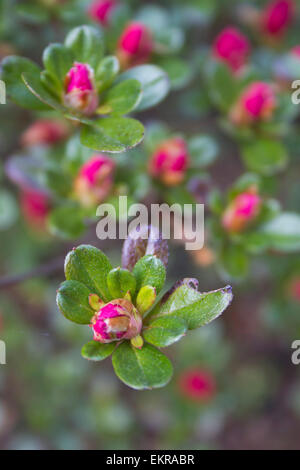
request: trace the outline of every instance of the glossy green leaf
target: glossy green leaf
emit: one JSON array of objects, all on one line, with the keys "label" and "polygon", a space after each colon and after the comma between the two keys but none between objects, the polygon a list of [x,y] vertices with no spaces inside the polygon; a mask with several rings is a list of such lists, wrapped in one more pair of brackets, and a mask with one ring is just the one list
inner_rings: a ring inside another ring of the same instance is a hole
[{"label": "glossy green leaf", "polygon": [[221,270],[223,271],[223,276],[227,278],[236,279],[236,280],[244,278],[248,274],[249,266],[249,258],[244,248],[238,245],[232,245],[227,246],[227,244],[220,255]]},{"label": "glossy green leaf", "polygon": [[114,117],[105,118],[94,121],[93,125],[85,125],[82,130],[81,135],[81,143],[87,147],[98,151],[113,152],[121,152],[136,146],[141,142],[144,136],[144,127],[139,121],[130,118]]},{"label": "glossy green leaf", "polygon": [[95,71],[98,66],[100,62],[103,57],[104,51],[104,42],[101,30],[91,26],[84,25],[75,28],[70,31],[66,38],[65,42],[65,46],[70,49],[73,53],[75,61],[89,64]]},{"label": "glossy green leaf", "polygon": [[158,295],[165,282],[166,275],[166,271],[164,265],[160,259],[155,256],[151,255],[147,255],[138,260],[132,271],[137,281],[137,293],[144,286],[151,286],[155,288]]},{"label": "glossy green leaf", "polygon": [[76,280],[86,285],[91,293],[95,293],[99,295],[102,300],[107,301],[112,298],[107,285],[107,275],[112,268],[109,260],[103,252],[95,247],[88,245],[81,245],[70,252],[68,254],[65,261],[65,274],[67,280]]},{"label": "glossy green leaf", "polygon": [[206,293],[201,293],[194,289],[186,285],[180,285],[169,297],[165,302],[158,306],[148,319],[147,323],[151,325],[154,320],[163,316],[169,316],[184,321],[188,329],[194,329],[203,326],[212,321],[222,314],[226,308],[230,305],[233,297],[232,290],[230,286],[214,291]]},{"label": "glossy green leaf", "polygon": [[26,86],[30,92],[34,95],[41,101],[45,104],[63,113],[68,112],[68,109],[61,104],[44,86],[39,75],[28,73],[23,73],[22,78]]},{"label": "glossy green leaf", "polygon": [[260,227],[258,232],[260,236],[263,236],[266,241],[267,247],[276,250],[284,252],[294,252],[300,250],[300,215],[295,213],[282,213]]},{"label": "glossy green leaf", "polygon": [[96,79],[97,87],[100,92],[106,89],[111,86],[120,69],[119,61],[118,61],[117,57],[113,56],[106,56],[100,63],[96,71]]},{"label": "glossy green leaf", "polygon": [[27,88],[22,79],[22,73],[29,73],[39,77],[41,71],[38,66],[28,59],[15,56],[8,56],[1,63],[1,79],[5,82],[6,86],[7,96],[14,102],[20,106],[30,109],[38,110],[50,109],[43,103]]},{"label": "glossy green leaf", "polygon": [[57,304],[62,314],[69,320],[76,323],[81,324],[89,324],[95,312],[92,309],[89,304],[89,298],[90,290],[86,286],[81,283],[74,280],[68,280],[63,282],[57,292]]},{"label": "glossy green leaf", "polygon": [[172,90],[178,90],[186,86],[190,81],[192,77],[192,72],[190,64],[176,57],[167,57],[169,58],[164,58],[159,61],[159,65],[167,74],[170,80]]},{"label": "glossy green leaf", "polygon": [[82,348],[81,353],[84,358],[93,361],[100,361],[105,359],[111,355],[114,350],[116,346],[116,343],[113,343],[103,344],[97,341],[92,340],[84,345]]},{"label": "glossy green leaf", "polygon": [[136,288],[136,280],[134,276],[131,272],[125,269],[118,267],[109,272],[107,278],[107,282],[110,293],[113,298],[123,298],[125,294],[129,291],[132,296],[134,295]]},{"label": "glossy green leaf", "polygon": [[145,285],[139,291],[137,295],[136,302],[136,306],[140,314],[142,315],[148,311],[153,305],[155,302],[157,296],[156,295],[156,290],[154,287]]},{"label": "glossy green leaf", "polygon": [[191,166],[200,168],[205,167],[211,164],[216,160],[218,153],[219,149],[217,144],[215,140],[208,136],[202,135],[198,135],[200,136],[195,136],[188,140],[188,148],[189,154],[191,158]]},{"label": "glossy green leaf", "polygon": [[133,110],[136,106],[140,100],[142,95],[141,85],[139,81],[133,79],[129,79],[120,83],[109,90],[100,106],[99,110],[104,109],[103,114],[116,113],[125,114]]},{"label": "glossy green leaf", "polygon": [[143,335],[146,341],[158,347],[166,347],[176,342],[182,338],[186,334],[187,328],[185,322],[180,319],[175,318],[167,316],[168,317],[162,317],[155,320],[148,326],[143,330]]},{"label": "glossy green leaf", "polygon": [[77,206],[59,206],[53,210],[50,214],[48,218],[48,223],[51,233],[65,239],[74,239],[78,238],[82,235],[86,228],[83,220],[83,216],[80,210]]},{"label": "glossy green leaf", "polygon": [[171,378],[173,372],[173,368],[171,363],[167,357],[157,349],[147,343],[140,349],[132,347],[129,342],[125,341],[115,350],[112,357],[112,361],[115,372],[122,382],[131,387],[138,390],[158,388],[165,386]]},{"label": "glossy green leaf", "polygon": [[261,139],[242,146],[242,156],[245,164],[249,170],[268,176],[275,174],[284,169],[288,161],[288,157],[286,149],[283,144],[275,140]]},{"label": "glossy green leaf", "polygon": [[167,74],[163,70],[156,66],[152,65],[141,65],[130,69],[120,75],[118,82],[132,78],[137,80],[141,83],[143,95],[141,100],[136,108],[137,111],[145,110],[156,105],[165,98],[169,91],[170,87],[170,83]]},{"label": "glossy green leaf", "polygon": [[43,62],[46,70],[52,79],[55,83],[59,90],[63,89],[65,77],[73,65],[74,60],[71,51],[61,44],[54,43],[56,44],[51,44],[44,50],[43,57]]}]

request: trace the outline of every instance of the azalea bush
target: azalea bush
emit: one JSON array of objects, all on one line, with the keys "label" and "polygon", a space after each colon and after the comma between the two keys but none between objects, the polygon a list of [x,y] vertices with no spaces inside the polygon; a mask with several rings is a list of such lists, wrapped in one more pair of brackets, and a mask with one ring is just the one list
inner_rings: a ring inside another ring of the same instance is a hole
[{"label": "azalea bush", "polygon": [[[297,367],[290,360],[299,330],[300,273],[299,120],[300,47],[299,42],[300,10],[296,0],[209,0],[163,1],[111,0],[1,0],[0,5],[0,240],[0,338],[7,345],[7,364],[0,378],[0,447],[9,448],[251,448],[298,448],[299,380]],[[126,220],[130,226],[129,207],[139,203],[150,212],[153,205],[184,207],[188,204],[194,216],[198,204],[204,204],[204,246],[195,250],[186,250],[190,233],[184,231],[180,240],[175,237],[175,217],[170,219],[171,235],[169,242],[151,220],[139,227],[138,239],[130,229],[124,240],[99,236],[99,226],[104,227],[103,208],[112,207],[117,232]]]}]

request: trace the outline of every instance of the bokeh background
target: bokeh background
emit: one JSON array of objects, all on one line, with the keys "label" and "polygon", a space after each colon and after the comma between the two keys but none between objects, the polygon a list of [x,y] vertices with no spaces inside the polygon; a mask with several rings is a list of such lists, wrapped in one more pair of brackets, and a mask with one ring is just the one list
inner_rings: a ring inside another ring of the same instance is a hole
[{"label": "bokeh background", "polygon": [[[175,374],[170,384],[160,390],[137,392],[123,385],[114,374],[109,359],[102,363],[90,363],[81,357],[80,348],[90,337],[89,329],[73,325],[62,317],[55,304],[55,292],[63,277],[63,258],[76,243],[88,242],[104,250],[117,266],[120,262],[121,243],[117,241],[101,242],[96,238],[94,225],[80,240],[63,241],[56,237],[35,230],[24,217],[17,187],[5,176],[5,162],[20,149],[20,136],[33,120],[33,114],[9,103],[0,106],[0,274],[0,338],[7,343],[7,365],[0,365],[0,449],[298,449],[300,445],[300,366],[291,364],[292,342],[300,337],[300,295],[290,289],[290,280],[300,280],[300,255],[264,255],[253,260],[250,276],[244,282],[233,282],[235,301],[221,318],[198,331],[190,332],[187,338],[166,350],[175,367]],[[88,1],[66,1],[59,15],[48,15],[47,2],[21,2],[0,0],[0,58],[15,53],[39,61],[44,47],[51,41],[60,41],[72,26],[92,21],[86,13]],[[207,105],[198,73],[183,89],[171,93],[163,103],[142,115],[142,122],[158,119],[165,122],[173,129],[187,134],[202,131],[214,135],[220,146],[219,158],[210,170],[213,183],[226,190],[244,170],[237,145],[220,129],[216,112]],[[196,52],[208,47],[222,28],[233,23],[247,30],[249,26],[240,9],[242,4],[263,8],[267,2],[186,0],[183,5],[175,0],[158,2],[132,2],[134,10],[146,4],[169,8],[186,33],[186,41],[181,55],[196,66]],[[199,278],[201,291],[222,287],[227,280],[221,278],[211,262],[184,250],[184,246],[171,242],[168,275],[168,285],[185,276]],[[299,145],[291,141],[292,163],[276,180],[269,181],[285,209],[300,211],[299,177],[300,164]],[[287,51],[299,41],[299,12],[295,11],[293,30],[279,47],[280,51]],[[23,279],[22,273],[35,270],[31,279]],[[266,44],[268,58],[274,45]],[[253,43],[257,39],[252,31]]]}]

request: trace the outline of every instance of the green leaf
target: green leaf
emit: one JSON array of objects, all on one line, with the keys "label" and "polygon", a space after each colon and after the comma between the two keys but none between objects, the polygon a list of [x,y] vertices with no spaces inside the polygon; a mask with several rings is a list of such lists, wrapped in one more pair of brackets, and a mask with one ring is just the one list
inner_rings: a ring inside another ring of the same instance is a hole
[{"label": "green leaf", "polygon": [[191,157],[191,166],[200,168],[205,167],[211,164],[216,160],[218,153],[219,149],[217,144],[215,140],[208,136],[202,135],[198,135],[200,136],[195,136],[188,141],[188,150]]},{"label": "green leaf", "polygon": [[63,282],[57,292],[57,296],[56,298],[57,304],[62,314],[69,320],[76,323],[81,324],[89,324],[95,312],[92,309],[89,304],[89,296],[90,292],[88,288],[81,283],[74,280],[68,280]]},{"label": "green leaf", "polygon": [[168,57],[169,58],[164,58],[159,61],[159,64],[162,68],[168,75],[171,85],[172,90],[178,90],[186,86],[190,81],[192,77],[192,73],[190,64],[178,58]]},{"label": "green leaf", "polygon": [[147,109],[156,105],[165,98],[169,91],[170,87],[170,83],[167,74],[163,70],[156,66],[152,65],[142,65],[140,66],[134,67],[121,74],[118,79],[119,82],[132,78],[137,80],[141,83],[143,95],[141,100],[136,108],[136,111],[141,111]]},{"label": "green leaf", "polygon": [[88,245],[81,245],[67,254],[65,262],[65,274],[67,280],[76,280],[86,285],[91,293],[95,293],[99,295],[102,300],[107,301],[112,298],[107,285],[107,275],[112,268],[109,260],[103,252],[95,247]]},{"label": "green leaf", "polygon": [[113,56],[106,56],[100,63],[96,71],[96,79],[97,87],[100,92],[106,89],[111,86],[120,69],[119,61],[118,61],[117,57]]},{"label": "green leaf", "polygon": [[56,44],[51,44],[44,50],[43,57],[43,62],[46,70],[53,80],[58,88],[59,92],[63,90],[64,82],[66,76],[69,71],[73,65],[73,56],[70,50],[61,44],[54,43]]},{"label": "green leaf", "polygon": [[77,206],[60,206],[53,210],[50,214],[48,218],[48,225],[50,230],[53,234],[65,239],[74,239],[78,238],[82,235],[86,228],[83,220],[83,216],[80,210]]},{"label": "green leaf", "polygon": [[16,221],[18,216],[18,206],[16,201],[12,195],[8,191],[4,190],[0,190],[0,231],[9,229]]},{"label": "green leaf", "polygon": [[300,250],[300,215],[295,213],[282,213],[263,225],[259,229],[259,234],[264,237],[268,248],[284,252],[294,252]]},{"label": "green leaf", "polygon": [[69,32],[66,38],[65,42],[65,46],[73,51],[74,57],[77,62],[88,63],[95,71],[98,66],[100,62],[103,57],[104,51],[104,42],[101,30],[91,26],[84,25],[75,28]]},{"label": "green leaf", "polygon": [[167,300],[156,308],[150,316],[148,320],[152,323],[153,320],[162,316],[171,317],[184,321],[188,329],[194,329],[203,326],[212,321],[222,314],[225,309],[229,306],[233,298],[232,291],[230,286],[214,291],[206,293],[201,293],[194,289],[186,285],[181,285],[171,294]]},{"label": "green leaf", "polygon": [[242,146],[242,155],[244,162],[248,169],[266,176],[270,176],[284,169],[288,160],[287,152],[283,144],[277,141],[265,139],[260,139]]},{"label": "green leaf", "polygon": [[94,121],[94,125],[84,125],[81,134],[81,143],[86,146],[94,150],[114,153],[115,152],[121,152],[136,146],[141,142],[144,136],[144,127],[140,122],[131,118],[112,117],[108,118],[105,118]]},{"label": "green leaf", "polygon": [[223,272],[223,277],[229,277],[236,280],[244,278],[248,274],[249,266],[249,258],[244,248],[238,245],[226,245],[223,250],[220,257],[221,268]]},{"label": "green leaf", "polygon": [[143,335],[146,341],[158,347],[166,347],[174,343],[179,340],[186,334],[187,328],[185,322],[179,319],[166,316],[168,317],[162,317],[155,320],[148,326],[143,330]]},{"label": "green leaf", "polygon": [[225,112],[227,112],[233,104],[237,98],[239,93],[239,89],[237,81],[233,76],[231,71],[228,66],[222,63],[218,62],[211,62],[208,72],[208,84],[212,99],[216,104],[219,107]]},{"label": "green leaf", "polygon": [[104,111],[103,114],[115,113],[125,114],[133,110],[136,106],[140,100],[142,95],[141,85],[139,81],[133,79],[129,79],[120,83],[117,85],[112,87],[107,93],[98,111],[101,113],[102,107]]},{"label": "green leaf", "polygon": [[156,290],[154,287],[150,286],[145,286],[140,289],[140,290],[137,295],[136,302],[136,306],[138,310],[141,315],[145,314],[153,305],[155,302],[157,296],[156,295]]},{"label": "green leaf", "polygon": [[132,296],[134,295],[136,288],[136,280],[134,276],[131,272],[125,269],[118,267],[109,272],[107,278],[107,284],[112,297],[115,298],[123,298],[128,291],[129,291]]},{"label": "green leaf", "polygon": [[144,286],[151,286],[155,288],[158,295],[162,288],[165,282],[166,275],[166,271],[164,265],[160,259],[155,256],[151,255],[146,255],[140,259],[135,265],[132,271],[136,279],[137,283],[137,293]]},{"label": "green leaf", "polygon": [[84,345],[82,348],[81,353],[84,358],[93,361],[99,361],[103,360],[111,355],[114,350],[116,346],[116,343],[113,343],[103,344],[97,341],[92,340]]},{"label": "green leaf", "polygon": [[1,63],[1,78],[5,83],[8,97],[18,105],[29,109],[38,110],[50,109],[32,94],[32,92],[28,90],[23,81],[21,75],[25,73],[35,74],[38,78],[41,70],[38,66],[28,59],[15,56],[8,56]]},{"label": "green leaf", "polygon": [[40,101],[49,106],[55,109],[60,112],[65,113],[69,110],[61,104],[45,87],[41,80],[40,76],[34,74],[28,73],[23,73],[22,78],[26,86],[31,93],[37,97]]},{"label": "green leaf", "polygon": [[173,368],[171,363],[168,358],[157,349],[147,343],[141,349],[137,349],[131,346],[129,342],[125,341],[115,350],[112,357],[112,361],[115,372],[122,382],[131,387],[138,390],[158,388],[165,386],[169,381],[173,373]]}]

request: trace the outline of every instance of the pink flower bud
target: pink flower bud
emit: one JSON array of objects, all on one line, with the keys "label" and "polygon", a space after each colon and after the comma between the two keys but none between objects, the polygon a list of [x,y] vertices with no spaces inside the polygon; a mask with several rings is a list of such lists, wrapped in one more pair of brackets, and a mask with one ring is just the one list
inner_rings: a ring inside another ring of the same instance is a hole
[{"label": "pink flower bud", "polygon": [[88,207],[100,203],[108,197],[113,185],[113,176],[115,165],[113,160],[101,154],[96,154],[81,167],[79,174],[75,181],[75,194],[82,204],[83,206]]},{"label": "pink flower bud", "polygon": [[131,339],[137,336],[141,332],[142,324],[142,319],[141,317],[131,302],[125,299],[116,299],[104,305],[95,315],[92,320],[91,324],[94,334],[94,340],[103,343],[108,343],[125,339]]},{"label": "pink flower bud", "polygon": [[178,385],[179,391],[185,398],[201,403],[206,403],[213,399],[216,394],[216,382],[214,376],[208,371],[196,368],[192,368],[184,371],[180,376],[178,380]]},{"label": "pink flower bud", "polygon": [[261,18],[262,28],[264,33],[273,37],[280,36],[284,33],[291,22],[295,8],[295,3],[291,0],[272,0],[266,7],[263,12]]},{"label": "pink flower bud", "polygon": [[186,144],[182,138],[174,137],[163,142],[158,146],[149,163],[149,171],[152,176],[161,180],[165,184],[171,186],[176,185],[182,182],[189,164],[189,156]]},{"label": "pink flower bud", "polygon": [[294,300],[300,303],[300,277],[293,280],[290,285],[290,294],[293,300]]},{"label": "pink flower bud", "polygon": [[141,64],[146,63],[149,59],[153,50],[154,46],[151,31],[142,23],[136,22],[132,22],[124,30],[119,40],[118,45],[117,55],[120,61],[122,68],[127,68]]},{"label": "pink flower bud", "polygon": [[234,200],[230,204],[224,212],[222,220],[222,224],[225,230],[229,232],[241,232],[258,216],[261,204],[261,200],[260,196],[256,194],[256,190],[250,188],[249,190],[236,196]]},{"label": "pink flower bud", "polygon": [[88,10],[90,17],[94,20],[98,22],[103,26],[108,26],[114,9],[115,9],[118,4],[119,3],[115,0],[95,0],[90,6]]},{"label": "pink flower bud", "polygon": [[218,35],[214,42],[213,47],[213,55],[215,58],[224,62],[231,68],[233,72],[238,72],[246,64],[248,56],[250,52],[250,45],[247,38],[237,29],[233,27],[227,27]]},{"label": "pink flower bud", "polygon": [[65,80],[65,92],[64,101],[66,106],[71,108],[76,111],[79,111],[86,115],[92,115],[96,110],[99,104],[99,100],[96,88],[94,82],[94,72],[90,66],[86,64],[75,62],[74,65],[67,74]]},{"label": "pink flower bud", "polygon": [[300,59],[300,45],[296,45],[298,46],[294,46],[291,50],[291,52],[292,56],[298,58],[296,59]]},{"label": "pink flower bud", "polygon": [[67,137],[68,133],[69,133],[67,125],[62,121],[54,120],[42,119],[35,122],[22,134],[21,138],[21,142],[23,146],[43,145],[50,145],[55,143]]},{"label": "pink flower bud", "polygon": [[238,125],[245,125],[260,121],[266,121],[272,118],[273,113],[277,105],[275,93],[272,85],[264,82],[255,82],[250,84],[242,94],[237,103],[233,108],[230,114],[231,121]]},{"label": "pink flower bud", "polygon": [[21,207],[23,215],[26,221],[34,228],[38,230],[45,230],[46,218],[49,212],[50,206],[49,199],[47,195],[37,190],[30,189],[22,190],[21,197]]}]

